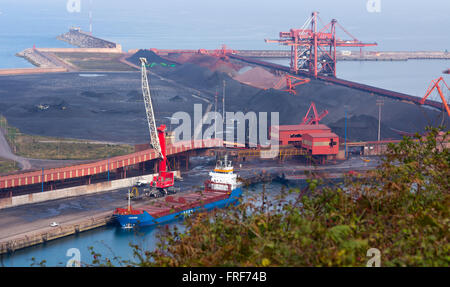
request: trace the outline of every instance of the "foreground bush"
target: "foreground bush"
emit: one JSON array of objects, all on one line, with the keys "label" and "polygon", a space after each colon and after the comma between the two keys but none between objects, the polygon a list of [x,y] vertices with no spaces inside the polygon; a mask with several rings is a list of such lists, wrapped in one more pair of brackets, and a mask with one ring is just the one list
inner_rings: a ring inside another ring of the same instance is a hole
[{"label": "foreground bush", "polygon": [[[381,254],[381,266],[448,266],[450,261],[449,224],[450,157],[448,148],[444,147],[443,140],[449,138],[449,133],[440,133],[436,130],[431,130],[426,138],[405,139],[399,144],[390,146],[383,162],[378,169],[359,176],[348,177],[342,185],[331,185],[320,179],[311,179],[307,189],[280,193],[277,199],[268,200],[264,192],[261,198],[251,199],[234,208],[196,216],[186,221],[186,231],[180,232],[176,229],[166,229],[161,236],[159,246],[153,251],[145,251],[134,245],[136,262],[124,261],[126,265],[143,266],[366,266],[368,260],[367,251],[371,248],[377,248]],[[102,265],[101,260],[97,259],[94,263]]]}]

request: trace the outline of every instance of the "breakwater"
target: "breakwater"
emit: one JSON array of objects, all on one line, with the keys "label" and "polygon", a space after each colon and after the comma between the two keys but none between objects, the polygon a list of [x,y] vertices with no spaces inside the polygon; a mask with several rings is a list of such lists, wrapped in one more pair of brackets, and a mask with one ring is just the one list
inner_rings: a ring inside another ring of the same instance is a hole
[{"label": "breakwater", "polygon": [[17,53],[16,56],[24,58],[34,65],[41,68],[60,68],[60,65],[53,59],[42,52],[35,48],[29,48]]},{"label": "breakwater", "polygon": [[61,35],[57,36],[57,39],[68,43],[71,45],[76,46],[82,48],[117,48],[117,44],[109,41],[92,36],[92,35],[77,28],[71,28],[68,32]]}]

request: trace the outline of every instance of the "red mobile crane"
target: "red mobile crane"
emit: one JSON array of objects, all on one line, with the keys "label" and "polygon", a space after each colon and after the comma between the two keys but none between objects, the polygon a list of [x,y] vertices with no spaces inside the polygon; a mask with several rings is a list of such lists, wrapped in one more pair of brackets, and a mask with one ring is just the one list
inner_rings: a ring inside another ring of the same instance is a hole
[{"label": "red mobile crane", "polygon": [[[296,74],[303,72],[311,75],[317,78],[318,74],[322,74],[336,77],[336,47],[359,47],[376,46],[378,43],[364,43],[355,38],[347,31],[334,19],[318,31],[318,20],[321,20],[316,11],[311,15],[300,29],[292,29],[288,32],[279,32],[279,40],[264,40],[268,43],[277,43],[291,47],[291,71]],[[336,36],[336,26],[340,28],[352,39],[349,40],[342,40]]]},{"label": "red mobile crane", "polygon": [[159,168],[158,175],[154,176],[152,181],[150,183],[150,188],[152,189],[148,195],[155,196],[159,196],[175,192],[174,185],[174,176],[173,172],[168,172],[167,167],[166,147],[165,132],[166,126],[162,125],[156,129],[156,124],[152,104],[147,74],[146,66],[148,65],[146,58],[140,58],[141,64],[141,75],[142,89],[146,112],[147,120],[150,136],[150,144],[160,158],[158,166]]},{"label": "red mobile crane", "polygon": [[167,167],[166,148],[165,133],[166,125],[162,125],[157,128],[159,140],[161,148],[161,153],[164,157],[159,161],[158,168],[159,175],[155,176],[150,184],[151,187],[154,187],[160,190],[166,194],[170,191],[170,189],[174,184],[174,176],[173,172],[168,172]]}]

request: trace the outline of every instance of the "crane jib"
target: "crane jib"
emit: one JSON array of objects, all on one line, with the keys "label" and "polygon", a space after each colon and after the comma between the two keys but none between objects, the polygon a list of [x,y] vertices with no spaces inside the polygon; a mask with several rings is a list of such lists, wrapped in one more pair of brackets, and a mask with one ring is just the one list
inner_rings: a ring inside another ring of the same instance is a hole
[{"label": "crane jib", "polygon": [[147,74],[146,66],[147,62],[146,58],[140,58],[141,63],[142,85],[142,89],[143,97],[145,105],[147,121],[149,129],[150,137],[150,143],[153,148],[157,153],[159,157],[163,158],[160,142],[159,141],[153,109],[148,81]]}]

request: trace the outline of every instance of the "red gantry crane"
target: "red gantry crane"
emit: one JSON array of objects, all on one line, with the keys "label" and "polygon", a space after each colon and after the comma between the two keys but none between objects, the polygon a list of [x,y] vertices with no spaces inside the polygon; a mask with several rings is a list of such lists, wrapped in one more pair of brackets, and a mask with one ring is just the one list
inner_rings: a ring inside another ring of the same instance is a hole
[{"label": "red gantry crane", "polygon": [[228,55],[231,54],[235,54],[236,52],[235,50],[229,49],[224,43],[220,49],[213,50],[199,49],[198,52],[199,54],[208,55],[220,58],[224,60],[228,60]]},{"label": "red gantry crane", "polygon": [[428,88],[426,93],[424,97],[421,99],[420,103],[423,105],[427,99],[433,91],[435,89],[437,90],[442,101],[442,105],[443,105],[449,117],[450,117],[450,110],[447,101],[444,96],[443,89],[440,85],[439,85],[441,81],[447,89],[448,90],[450,90],[449,86],[446,83],[443,77],[440,77],[439,79],[433,80]]},{"label": "red gantry crane", "polygon": [[[318,125],[320,120],[322,119],[328,114],[328,110],[324,110],[320,115],[318,113],[315,105],[314,102],[311,102],[311,104],[304,118],[303,119],[301,124],[316,125]],[[312,108],[313,112],[313,115],[309,115]]]},{"label": "red gantry crane", "polygon": [[[313,12],[311,16],[300,29],[292,29],[288,32],[279,32],[280,39],[276,40],[264,40],[268,43],[277,43],[291,47],[291,71],[296,74],[303,72],[311,75],[317,78],[318,74],[336,77],[336,47],[359,47],[376,46],[378,43],[364,43],[355,38],[348,32],[334,19],[320,30],[318,28],[318,20],[321,20],[317,12]],[[336,26],[342,29],[351,39],[347,40],[343,40],[337,37],[336,32]]]}]

